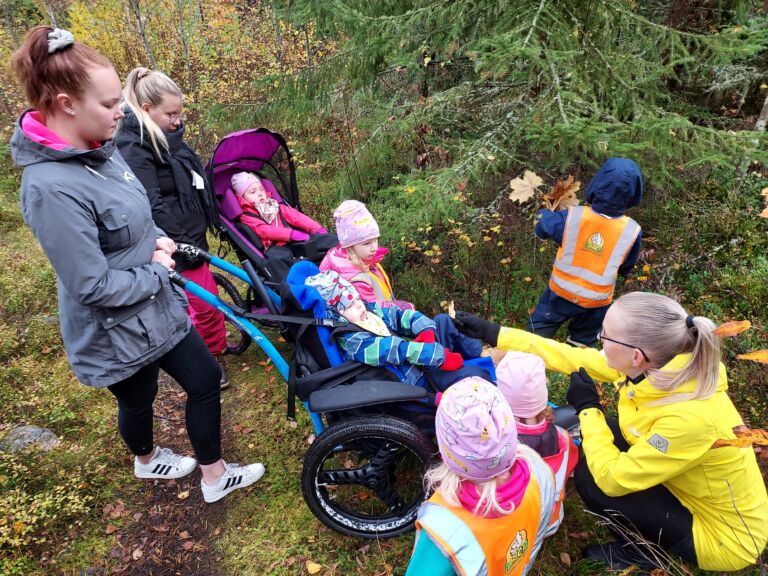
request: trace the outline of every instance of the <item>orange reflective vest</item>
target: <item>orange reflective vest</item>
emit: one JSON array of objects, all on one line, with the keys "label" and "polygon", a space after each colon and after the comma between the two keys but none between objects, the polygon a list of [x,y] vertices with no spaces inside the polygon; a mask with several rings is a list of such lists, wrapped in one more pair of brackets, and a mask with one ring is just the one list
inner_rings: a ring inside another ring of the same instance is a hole
[{"label": "orange reflective vest", "polygon": [[520,505],[511,514],[492,518],[479,517],[461,507],[455,507],[447,504],[438,491],[421,507],[416,524],[418,538],[427,535],[451,563],[456,573],[462,576],[523,576],[529,571],[548,531],[555,497],[555,482],[552,470],[534,450],[522,444],[518,449],[530,468],[530,480]]},{"label": "orange reflective vest", "polygon": [[550,289],[559,296],[584,308],[592,308],[606,306],[612,302],[618,270],[640,233],[640,226],[632,219],[626,216],[614,218],[608,218],[599,214],[588,207],[578,206],[569,209],[565,225],[562,242],[555,260],[549,284]]}]

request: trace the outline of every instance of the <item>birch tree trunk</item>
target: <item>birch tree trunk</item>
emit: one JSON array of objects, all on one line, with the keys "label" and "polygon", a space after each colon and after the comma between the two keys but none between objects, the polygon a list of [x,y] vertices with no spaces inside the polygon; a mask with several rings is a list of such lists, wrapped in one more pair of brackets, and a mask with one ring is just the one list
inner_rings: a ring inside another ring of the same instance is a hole
[{"label": "birch tree trunk", "polygon": [[14,26],[13,21],[10,4],[8,3],[3,3],[3,20],[8,34],[12,40],[14,50],[19,47],[19,38]]},{"label": "birch tree trunk", "polygon": [[188,91],[194,90],[195,80],[192,76],[190,59],[189,42],[184,22],[183,0],[175,0],[178,16],[178,29],[182,45],[187,84]]},{"label": "birch tree trunk", "polygon": [[157,63],[147,37],[144,23],[141,12],[140,4],[140,0],[129,0],[129,4],[132,12],[135,18],[139,33],[147,56],[149,60],[150,66],[153,70],[157,68]]}]

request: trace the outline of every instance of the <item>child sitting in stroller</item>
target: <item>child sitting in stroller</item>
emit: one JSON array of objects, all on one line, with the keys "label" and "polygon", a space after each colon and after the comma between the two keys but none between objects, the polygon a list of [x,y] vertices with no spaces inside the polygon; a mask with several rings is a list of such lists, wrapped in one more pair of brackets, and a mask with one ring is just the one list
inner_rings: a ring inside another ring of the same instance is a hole
[{"label": "child sitting in stroller", "polygon": [[465,364],[463,354],[468,358],[478,358],[483,348],[479,341],[461,336],[455,330],[448,315],[440,315],[433,320],[415,310],[403,310],[395,306],[384,308],[375,303],[364,303],[356,289],[335,271],[326,271],[305,279],[305,284],[316,289],[326,303],[329,318],[349,322],[349,329],[342,329],[336,339],[346,359],[357,361],[372,366],[385,366],[397,369],[405,383],[421,386],[425,386],[425,372],[429,373],[429,380],[442,392],[456,381],[469,376],[477,376],[490,380],[490,373],[479,365]]},{"label": "child sitting in stroller", "polygon": [[233,175],[231,181],[233,191],[243,210],[240,221],[250,227],[260,238],[266,251],[271,245],[283,246],[290,242],[297,242],[309,240],[311,234],[327,234],[328,230],[312,219],[289,205],[281,203],[270,196],[258,176],[249,172],[240,172]]}]

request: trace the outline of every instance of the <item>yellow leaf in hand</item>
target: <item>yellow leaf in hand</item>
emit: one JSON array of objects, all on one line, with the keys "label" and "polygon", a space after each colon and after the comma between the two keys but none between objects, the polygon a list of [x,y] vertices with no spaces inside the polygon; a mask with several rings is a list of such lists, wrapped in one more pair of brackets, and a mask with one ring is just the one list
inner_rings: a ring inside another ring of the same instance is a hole
[{"label": "yellow leaf in hand", "polygon": [[522,177],[518,177],[510,181],[510,187],[512,191],[509,196],[509,199],[516,202],[523,203],[529,200],[535,194],[536,190],[544,181],[532,171],[526,170]]}]

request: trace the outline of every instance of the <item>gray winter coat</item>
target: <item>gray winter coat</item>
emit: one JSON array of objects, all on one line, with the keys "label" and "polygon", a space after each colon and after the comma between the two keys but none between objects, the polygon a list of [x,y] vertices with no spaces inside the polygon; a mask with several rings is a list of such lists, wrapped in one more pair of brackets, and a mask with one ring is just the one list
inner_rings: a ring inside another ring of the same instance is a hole
[{"label": "gray winter coat", "polygon": [[110,140],[94,151],[69,147],[59,151],[31,139],[20,127],[26,111],[17,122],[11,141],[12,155],[17,165],[24,167],[21,189],[21,205],[24,219],[33,231],[57,274],[58,302],[62,336],[69,363],[80,382],[96,387],[105,387],[125,379],[142,367],[158,359],[182,340],[192,327],[185,311],[186,300],[182,291],[171,284],[165,266],[151,262],[158,237],[165,234],[154,225],[146,192]]}]

